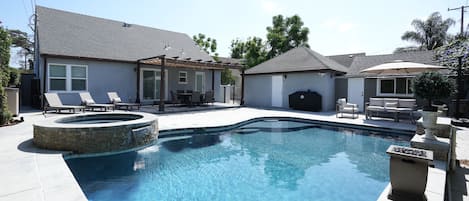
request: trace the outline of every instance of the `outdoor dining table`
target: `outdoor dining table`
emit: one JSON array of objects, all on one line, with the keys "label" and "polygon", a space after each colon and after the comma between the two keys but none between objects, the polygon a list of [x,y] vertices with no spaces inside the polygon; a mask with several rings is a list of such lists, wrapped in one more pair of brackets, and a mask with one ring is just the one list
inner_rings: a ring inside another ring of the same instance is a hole
[{"label": "outdoor dining table", "polygon": [[190,99],[192,95],[192,93],[186,92],[182,93],[178,93],[177,96],[181,99],[183,103],[189,105],[190,103]]}]

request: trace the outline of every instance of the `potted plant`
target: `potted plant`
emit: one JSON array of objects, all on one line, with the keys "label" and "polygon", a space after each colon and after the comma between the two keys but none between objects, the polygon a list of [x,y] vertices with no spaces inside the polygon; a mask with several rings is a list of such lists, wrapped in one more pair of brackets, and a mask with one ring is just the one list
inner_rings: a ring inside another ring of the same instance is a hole
[{"label": "potted plant", "polygon": [[437,107],[432,106],[432,101],[440,99],[447,98],[453,93],[454,89],[454,84],[448,77],[444,76],[437,72],[425,72],[418,75],[414,80],[412,86],[413,91],[416,96],[425,100],[427,104],[423,108],[421,112],[423,118],[423,122],[422,124],[425,128],[425,139],[433,140],[436,139],[432,132],[436,125],[437,117]]}]

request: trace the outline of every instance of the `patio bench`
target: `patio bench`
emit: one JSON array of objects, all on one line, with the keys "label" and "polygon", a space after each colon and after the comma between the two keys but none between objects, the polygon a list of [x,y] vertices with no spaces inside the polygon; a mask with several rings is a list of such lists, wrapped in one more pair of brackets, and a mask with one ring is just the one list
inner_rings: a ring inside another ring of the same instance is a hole
[{"label": "patio bench", "polygon": [[415,123],[414,115],[413,114],[416,109],[416,99],[400,98],[370,98],[370,101],[365,104],[365,113],[366,119],[372,119],[373,115],[373,112],[378,113],[392,113],[396,122],[400,121],[399,120],[399,114],[403,113],[405,114],[409,114],[411,122]]}]

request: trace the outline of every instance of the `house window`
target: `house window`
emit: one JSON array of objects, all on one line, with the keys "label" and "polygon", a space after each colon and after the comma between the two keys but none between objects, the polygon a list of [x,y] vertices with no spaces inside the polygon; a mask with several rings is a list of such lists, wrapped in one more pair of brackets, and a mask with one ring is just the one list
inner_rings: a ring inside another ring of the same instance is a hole
[{"label": "house window", "polygon": [[56,64],[49,64],[48,73],[49,91],[87,91],[87,66],[76,65]]},{"label": "house window", "polygon": [[189,83],[187,81],[187,72],[185,71],[179,71],[179,84],[185,84]]},{"label": "house window", "polygon": [[87,74],[86,71],[87,71],[86,67],[82,66],[71,66],[71,85],[72,91],[85,91],[86,89]]},{"label": "house window", "polygon": [[49,90],[58,91],[66,91],[66,82],[67,78],[66,71],[66,66],[64,65],[49,65]]},{"label": "house window", "polygon": [[402,78],[390,78],[378,79],[378,95],[385,96],[413,96],[412,92],[411,87],[412,78],[408,77],[403,77],[405,78],[400,77]]}]

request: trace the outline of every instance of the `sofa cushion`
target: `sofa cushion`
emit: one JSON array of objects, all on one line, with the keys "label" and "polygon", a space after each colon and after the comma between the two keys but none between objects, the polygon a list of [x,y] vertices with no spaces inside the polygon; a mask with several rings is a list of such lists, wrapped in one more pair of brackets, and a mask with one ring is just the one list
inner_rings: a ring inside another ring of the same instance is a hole
[{"label": "sofa cushion", "polygon": [[399,99],[399,103],[398,107],[405,108],[412,108],[414,107],[416,103],[416,99]]},{"label": "sofa cushion", "polygon": [[383,98],[370,98],[369,101],[369,105],[372,106],[382,106],[380,107],[384,106],[384,103]]},{"label": "sofa cushion", "polygon": [[398,102],[386,102],[384,107],[387,108],[397,108],[398,104]]},{"label": "sofa cushion", "polygon": [[384,99],[383,98],[384,104],[389,103],[398,103],[399,99],[397,98],[385,98]]},{"label": "sofa cushion", "polygon": [[367,110],[372,111],[384,111],[384,107],[380,106],[373,106],[371,105],[367,107]]},{"label": "sofa cushion", "polygon": [[340,98],[337,100],[337,104],[341,105],[341,106],[346,104],[346,98]]}]

